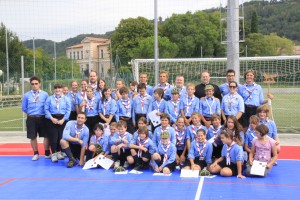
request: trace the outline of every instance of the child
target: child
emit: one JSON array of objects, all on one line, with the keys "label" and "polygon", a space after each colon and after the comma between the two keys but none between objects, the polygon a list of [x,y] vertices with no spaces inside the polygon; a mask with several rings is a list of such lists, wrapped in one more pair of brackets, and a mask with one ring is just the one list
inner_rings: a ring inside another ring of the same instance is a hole
[{"label": "child", "polygon": [[148,93],[151,97],[153,94],[153,88],[149,85],[147,84],[148,78],[147,73],[143,72],[142,71],[139,75],[139,83],[143,83],[146,85],[146,89],[147,95]]},{"label": "child", "polygon": [[242,166],[244,158],[243,157],[243,151],[242,147],[236,144],[233,139],[233,133],[229,130],[225,131],[222,131],[220,135],[221,135],[221,139],[224,145],[222,151],[222,157],[221,157],[217,159],[211,164],[209,169],[211,173],[216,173],[214,174],[220,173],[221,176],[229,177],[230,176],[237,176],[237,178],[244,178],[246,177],[242,175]]},{"label": "child", "polygon": [[[246,174],[247,176],[251,176],[250,171],[251,173],[251,168],[254,160],[260,161],[263,162],[267,162],[267,164],[264,175],[265,176],[270,172],[273,165],[276,162],[277,158],[277,152],[276,141],[273,140],[268,137],[267,136],[267,135],[269,131],[268,127],[265,125],[261,124],[261,125],[256,126],[255,130],[257,138],[254,139],[250,154],[249,155],[249,165],[246,170]],[[273,155],[272,157],[270,156]]]},{"label": "child", "polygon": [[[148,128],[147,127],[147,119],[145,117],[141,117],[140,119],[139,117],[138,125],[138,129],[135,133],[134,131],[133,138],[133,140],[136,140],[138,137],[138,130],[144,127]],[[148,130],[148,136],[152,141],[153,137],[153,133],[152,132]]]},{"label": "child", "polygon": [[69,90],[68,86],[63,86],[63,95],[67,95],[69,91]]},{"label": "child", "polygon": [[228,117],[226,123],[224,126],[224,129],[229,130],[233,133],[233,137],[235,142],[239,145],[243,147],[244,145],[245,139],[244,139],[245,137],[242,126],[240,125],[235,116],[231,115],[229,116]]},{"label": "child", "polygon": [[208,130],[207,135],[207,139],[209,143],[212,143],[213,147],[213,152],[212,156],[213,158],[217,158],[221,157],[221,153],[223,145],[222,141],[220,139],[220,134],[223,127],[221,125],[221,117],[218,115],[217,114],[213,114],[211,118],[212,120],[212,124]]},{"label": "child", "polygon": [[[125,121],[121,120],[117,123],[118,129],[118,133],[115,133],[111,140],[112,148],[111,146],[111,151],[112,157],[115,162],[119,160],[120,160],[120,166],[124,167],[125,160],[126,162],[129,156],[131,155],[130,150],[130,142],[132,138],[132,135],[127,132],[126,133],[127,127],[127,125]],[[115,167],[118,167],[118,163],[119,162],[115,163]]]},{"label": "child", "polygon": [[186,130],[186,142],[188,152],[191,146],[191,142],[193,142],[195,138],[196,132],[200,129],[204,129],[207,133],[207,129],[204,125],[203,127],[200,122],[201,116],[199,113],[195,112],[191,114],[192,125],[188,126]]},{"label": "child", "polygon": [[[93,129],[94,135],[91,136],[89,147],[87,152],[86,159],[87,161],[92,158],[96,156],[101,155],[107,156],[109,154],[108,143],[108,137],[106,136],[104,136],[103,131],[104,129],[102,125],[100,124],[95,124],[94,128]],[[98,152],[97,151],[101,150],[102,151]],[[100,149],[99,148],[100,145]]]},{"label": "child", "polygon": [[213,149],[212,144],[206,141],[206,131],[203,129],[198,129],[196,136],[195,135],[196,139],[191,143],[191,147],[188,155],[189,161],[188,159],[186,166],[185,165],[184,169],[198,170],[201,171],[205,167],[209,168],[209,167],[212,162],[212,155]]},{"label": "child", "polygon": [[211,116],[214,114],[222,115],[221,114],[220,100],[217,98],[216,98],[213,96],[214,92],[214,87],[211,85],[206,85],[205,88],[205,92],[206,96],[201,98],[200,101],[200,105],[199,112],[201,115],[201,119],[204,125],[208,128],[210,127],[211,123]]},{"label": "child", "polygon": [[161,121],[161,126],[158,126],[155,130],[153,136],[153,142],[156,147],[160,146],[159,145],[161,134],[162,132],[167,131],[170,136],[170,141],[175,145],[176,145],[176,141],[175,132],[174,128],[170,126],[170,116],[168,114],[162,113],[160,117]]},{"label": "child", "polygon": [[148,113],[153,112],[151,111],[155,110],[158,112],[156,113],[159,117],[162,113],[167,113],[167,100],[166,102],[163,98],[164,93],[163,89],[159,88],[154,91],[154,100],[150,105],[148,111]]},{"label": "child", "polygon": [[161,140],[157,148],[157,152],[153,154],[152,159],[152,166],[155,172],[159,173],[162,172],[165,174],[170,174],[175,169],[176,165],[176,148],[174,144],[170,142],[170,134],[166,131],[161,134],[160,139]]},{"label": "child", "polygon": [[177,88],[173,88],[171,92],[172,96],[171,100],[166,103],[168,103],[167,108],[167,113],[171,114],[170,115],[171,120],[171,124],[175,124],[175,123],[180,115],[180,99],[179,90]]},{"label": "child", "polygon": [[176,122],[174,129],[175,129],[176,143],[176,147],[177,151],[176,160],[177,165],[178,165],[182,166],[185,162],[186,157],[187,153],[186,140],[186,134],[185,132],[186,128],[184,123],[184,119],[183,117],[179,117]]},{"label": "child", "polygon": [[100,121],[102,124],[103,122],[105,127],[110,124],[110,123],[115,121],[115,116],[117,109],[116,101],[111,97],[111,90],[109,87],[105,87],[102,92],[102,98],[100,102],[99,100],[98,112],[100,117]]},{"label": "child", "polygon": [[130,89],[129,94],[129,98],[133,99],[137,94],[137,88],[138,82],[136,81],[130,81],[129,86]]},{"label": "child", "polygon": [[280,152],[280,141],[277,133],[277,129],[276,125],[274,121],[269,119],[268,116],[269,112],[268,105],[262,105],[257,108],[257,114],[259,118],[260,122],[260,124],[263,124],[267,126],[269,130],[268,135],[268,136],[276,141],[277,154],[278,153]]},{"label": "child", "polygon": [[191,83],[190,83],[188,84],[187,85],[187,96],[181,97],[180,109],[181,115],[182,116],[184,117],[185,121],[185,125],[188,126],[191,124],[191,117],[192,113],[197,112],[199,112],[199,99],[194,95],[195,91],[195,85]]},{"label": "child", "polygon": [[115,132],[116,134],[118,130],[117,125],[117,123],[116,122],[112,122],[109,127],[110,131],[110,135],[108,137],[108,147],[107,147],[109,152],[109,156],[106,157],[112,158],[111,154],[112,138],[115,134]]},{"label": "child", "polygon": [[132,118],[133,101],[128,97],[129,92],[128,88],[124,87],[122,87],[121,89],[120,87],[119,93],[121,94],[121,98],[117,101],[117,106],[116,119],[117,123],[120,119],[126,121],[127,125],[127,131],[132,134],[133,134],[135,130],[133,125]]},{"label": "child", "polygon": [[138,131],[138,138],[134,140],[132,140],[130,145],[131,151],[131,156],[128,157],[128,163],[131,164],[135,164],[135,165],[134,169],[138,171],[139,170],[150,167],[149,166],[149,161],[151,160],[151,156],[155,153],[155,149],[154,145],[152,141],[148,136],[148,131],[147,127],[141,127]]},{"label": "child", "polygon": [[249,154],[251,152],[252,144],[253,140],[257,138],[256,135],[255,130],[256,126],[258,126],[260,122],[259,123],[259,119],[256,115],[252,115],[249,120],[249,127],[246,132],[246,134],[244,146],[245,151]]},{"label": "child", "polygon": [[140,83],[137,88],[139,93],[133,100],[133,109],[132,118],[134,126],[136,127],[140,117],[145,117],[145,119],[149,108],[152,101],[152,97],[146,93],[146,84],[144,83]]}]

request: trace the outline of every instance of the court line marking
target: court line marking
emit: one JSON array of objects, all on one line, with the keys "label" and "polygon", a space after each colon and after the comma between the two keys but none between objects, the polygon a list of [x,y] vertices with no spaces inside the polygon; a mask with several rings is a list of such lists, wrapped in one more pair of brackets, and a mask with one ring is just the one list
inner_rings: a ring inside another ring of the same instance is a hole
[{"label": "court line marking", "polygon": [[15,180],[13,179],[7,179],[9,180],[4,181],[6,182],[0,183],[0,187],[5,185]]},{"label": "court line marking", "polygon": [[202,176],[200,179],[197,190],[195,198],[195,200],[199,200],[201,195],[202,190],[204,181],[204,177]]},{"label": "court line marking", "polygon": [[18,118],[16,119],[4,121],[1,121],[0,124],[1,124],[9,122],[22,120],[24,118]]}]

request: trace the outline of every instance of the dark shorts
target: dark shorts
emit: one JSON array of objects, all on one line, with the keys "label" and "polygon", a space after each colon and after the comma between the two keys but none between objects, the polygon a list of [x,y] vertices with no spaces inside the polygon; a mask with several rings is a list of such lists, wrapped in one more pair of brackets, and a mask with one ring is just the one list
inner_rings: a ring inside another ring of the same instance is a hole
[{"label": "dark shorts", "polygon": [[[175,160],[173,163],[170,163],[165,166],[167,168],[171,171],[171,172],[175,170],[177,164]],[[161,159],[159,163],[158,162],[158,166],[161,166],[163,163],[164,155],[160,155],[161,157]]]},{"label": "dark shorts", "polygon": [[44,116],[29,116],[28,114],[26,122],[27,132],[27,138],[31,139],[35,139],[39,134],[39,137],[46,137],[46,129],[47,131],[46,124],[46,120]]},{"label": "dark shorts", "polygon": [[70,141],[69,146],[70,148],[74,158],[76,159],[80,159],[80,155],[82,146],[80,144],[76,143],[71,143]]},{"label": "dark shorts", "polygon": [[[184,150],[177,150],[177,155],[180,157],[182,154]],[[185,154],[185,157],[187,157],[187,151]]]},{"label": "dark shorts", "polygon": [[[145,159],[151,160],[151,155],[148,150],[147,152],[142,151],[142,155],[140,156],[143,158],[147,158]],[[137,149],[133,149],[137,152],[135,153],[138,153],[138,150]]]},{"label": "dark shorts", "polygon": [[70,115],[69,120],[77,120],[77,115],[76,111],[71,111]]},{"label": "dark shorts", "polygon": [[[195,157],[194,162],[194,164],[198,165],[201,167],[201,171],[205,166],[206,168],[207,164],[204,157],[204,160],[200,160],[200,157]],[[188,159],[187,158],[185,165],[186,166],[191,166],[190,160]]]},{"label": "dark shorts", "polygon": [[227,167],[232,171],[232,175],[235,176],[237,176],[238,172],[237,168],[237,164],[236,163],[232,163],[231,161],[230,165],[227,165],[226,162],[226,158],[224,158],[223,161],[219,162],[218,164],[222,169],[226,167]]},{"label": "dark shorts", "polygon": [[222,151],[223,145],[217,144],[219,145],[215,146],[213,144],[213,149],[212,158],[220,158],[221,157],[221,153]]}]

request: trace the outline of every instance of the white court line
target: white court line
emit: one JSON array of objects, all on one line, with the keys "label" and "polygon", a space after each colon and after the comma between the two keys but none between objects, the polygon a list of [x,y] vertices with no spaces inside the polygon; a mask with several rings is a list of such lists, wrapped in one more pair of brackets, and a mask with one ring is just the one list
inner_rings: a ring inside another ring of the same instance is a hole
[{"label": "white court line", "polygon": [[24,118],[21,118],[17,119],[9,120],[5,121],[1,121],[0,124],[14,121],[22,120]]},{"label": "white court line", "polygon": [[204,181],[204,177],[202,176],[201,175],[197,190],[195,198],[195,200],[199,200],[201,195],[203,185]]}]

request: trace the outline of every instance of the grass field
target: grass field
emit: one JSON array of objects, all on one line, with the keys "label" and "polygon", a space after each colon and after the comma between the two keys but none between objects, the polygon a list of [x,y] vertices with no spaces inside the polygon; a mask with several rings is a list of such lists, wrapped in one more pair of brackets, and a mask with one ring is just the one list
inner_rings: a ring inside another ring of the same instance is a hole
[{"label": "grass field", "polygon": [[[299,103],[300,95],[298,92],[293,94],[274,94],[275,98],[272,102],[273,114],[277,126],[280,133],[300,133],[300,121],[298,117],[300,109],[300,101]],[[7,108],[0,109],[0,131],[22,131],[22,112],[20,107],[11,107]]]}]

